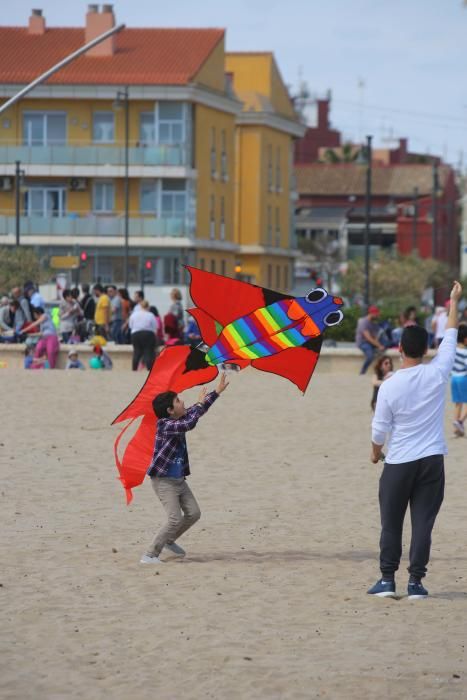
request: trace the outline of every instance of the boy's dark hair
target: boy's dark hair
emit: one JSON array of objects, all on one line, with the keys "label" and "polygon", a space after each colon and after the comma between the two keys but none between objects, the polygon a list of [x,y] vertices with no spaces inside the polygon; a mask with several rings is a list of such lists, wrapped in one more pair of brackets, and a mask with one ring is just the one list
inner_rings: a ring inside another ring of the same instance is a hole
[{"label": "boy's dark hair", "polygon": [[135,293],[139,298],[139,299],[144,300],[145,298],[144,291],[142,290],[136,290]]},{"label": "boy's dark hair", "polygon": [[458,330],[457,342],[462,344],[467,337],[467,324],[460,324]]},{"label": "boy's dark hair", "polygon": [[407,357],[417,359],[422,358],[428,347],[428,334],[426,330],[420,326],[414,325],[404,328],[402,334],[400,344],[403,352]]},{"label": "boy's dark hair", "polygon": [[98,291],[101,293],[105,292],[103,287],[100,283],[96,283],[93,287],[93,291]]},{"label": "boy's dark hair", "polygon": [[168,408],[173,408],[173,403],[178,393],[171,391],[167,391],[157,395],[154,399],[152,403],[153,408],[155,415],[159,418],[169,418],[170,416],[168,412]]}]

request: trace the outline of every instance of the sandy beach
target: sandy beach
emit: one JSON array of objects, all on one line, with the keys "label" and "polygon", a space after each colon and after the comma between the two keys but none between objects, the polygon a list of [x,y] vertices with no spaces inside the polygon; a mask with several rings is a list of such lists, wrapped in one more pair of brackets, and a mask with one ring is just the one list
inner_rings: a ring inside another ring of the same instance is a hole
[{"label": "sandy beach", "polygon": [[[302,699],[357,700],[378,698],[443,700],[467,698],[466,626],[467,612],[467,561],[466,544],[467,440],[451,438],[451,407],[448,401],[446,415],[449,448],[446,497],[433,534],[432,559],[426,584],[432,596],[424,602],[406,599],[408,523],[405,535],[405,556],[398,578],[399,600],[372,599],[365,591],[378,577],[379,517],[377,491],[380,468],[369,463],[370,376],[320,374],[319,365],[305,397],[284,380],[249,369],[233,377],[229,388],[189,437],[192,472],[190,483],[203,511],[201,521],[181,540],[188,557],[155,568],[137,563],[164,515],[148,482],[135,490],[133,503],[127,508],[113,460],[113,441],[119,429],[109,423],[139,390],[145,374],[127,372],[1,371],[3,405],[0,456],[1,463],[0,688],[1,700],[189,700]],[[189,391],[185,398],[194,402],[197,391]]]}]

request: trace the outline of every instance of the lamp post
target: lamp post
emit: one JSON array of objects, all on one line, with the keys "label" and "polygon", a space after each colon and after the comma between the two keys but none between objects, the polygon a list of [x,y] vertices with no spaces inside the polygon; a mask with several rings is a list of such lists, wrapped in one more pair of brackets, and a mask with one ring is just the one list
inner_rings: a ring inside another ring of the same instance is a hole
[{"label": "lamp post", "polygon": [[418,198],[419,194],[418,187],[415,187],[413,191],[413,210],[412,233],[412,253],[416,253],[418,245],[417,236],[418,214],[419,207],[418,204]]},{"label": "lamp post", "polygon": [[22,178],[26,172],[21,168],[21,161],[16,161],[15,176],[15,224],[16,242],[16,246],[19,247],[20,245],[20,200]]},{"label": "lamp post", "polygon": [[433,165],[433,174],[432,197],[432,242],[431,249],[432,258],[436,260],[437,252],[438,224],[438,196],[439,188],[438,165],[435,161]]},{"label": "lamp post", "polygon": [[118,109],[123,106],[124,112],[124,287],[127,288],[129,283],[129,89],[126,85],[122,90],[117,92],[116,99],[114,107]]},{"label": "lamp post", "polygon": [[368,308],[370,301],[370,232],[371,210],[371,196],[372,174],[372,136],[367,136],[366,157],[367,168],[366,171],[366,187],[365,210],[365,230],[364,237],[365,259],[365,304]]}]

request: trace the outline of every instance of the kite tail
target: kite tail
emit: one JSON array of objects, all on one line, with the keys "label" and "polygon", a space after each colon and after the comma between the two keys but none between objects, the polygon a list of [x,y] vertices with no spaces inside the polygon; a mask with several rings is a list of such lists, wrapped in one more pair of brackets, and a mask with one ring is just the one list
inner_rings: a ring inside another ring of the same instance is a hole
[{"label": "kite tail", "polygon": [[120,442],[127,430],[134,422],[137,418],[134,418],[125,426],[116,439],[114,445],[114,453],[116,465],[119,472],[119,478],[125,491],[127,505],[129,505],[133,499],[132,488],[140,485],[146,476],[147,470],[151,461],[156,429],[156,422],[153,416],[149,415],[144,417],[135,434],[128,443],[123,454],[122,459],[119,458],[118,450]]}]

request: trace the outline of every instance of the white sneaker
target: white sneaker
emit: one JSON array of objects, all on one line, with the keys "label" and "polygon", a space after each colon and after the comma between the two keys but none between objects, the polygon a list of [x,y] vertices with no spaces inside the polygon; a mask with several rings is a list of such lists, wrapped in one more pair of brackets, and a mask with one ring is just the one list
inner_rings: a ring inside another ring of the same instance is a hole
[{"label": "white sneaker", "polygon": [[166,549],[167,549],[173,554],[178,557],[184,557],[186,554],[185,550],[174,542],[175,543],[166,543],[164,547]]},{"label": "white sneaker", "polygon": [[141,556],[140,563],[143,564],[162,564],[163,562],[156,556],[151,557],[145,554]]}]

